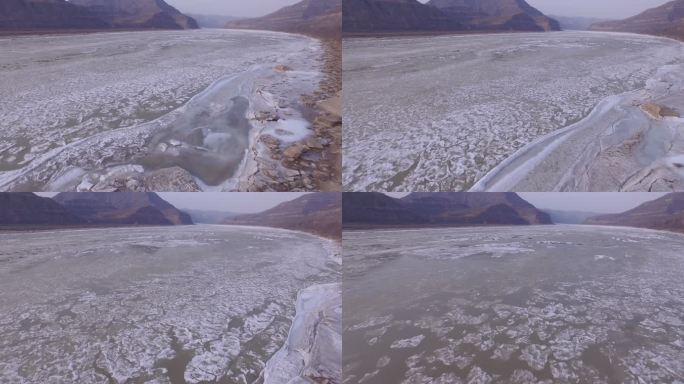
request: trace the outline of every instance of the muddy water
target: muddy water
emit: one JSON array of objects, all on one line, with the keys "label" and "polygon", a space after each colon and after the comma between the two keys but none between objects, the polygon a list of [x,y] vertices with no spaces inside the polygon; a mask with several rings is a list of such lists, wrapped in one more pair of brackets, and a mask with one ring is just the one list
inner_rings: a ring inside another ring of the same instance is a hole
[{"label": "muddy water", "polygon": [[680,277],[684,269],[684,236],[646,230],[568,226],[545,227],[387,231],[348,231],[344,237],[344,370],[346,383],[530,383],[553,382],[629,383],[677,383],[684,374],[684,286]]},{"label": "muddy water", "polygon": [[87,230],[0,234],[0,362],[0,383],[169,383],[173,384],[200,383],[238,384],[256,381],[269,359],[283,346],[294,317],[297,293],[308,286],[337,282],[339,265],[332,257],[327,242],[311,236],[286,231],[215,226],[192,226],[188,227]]}]

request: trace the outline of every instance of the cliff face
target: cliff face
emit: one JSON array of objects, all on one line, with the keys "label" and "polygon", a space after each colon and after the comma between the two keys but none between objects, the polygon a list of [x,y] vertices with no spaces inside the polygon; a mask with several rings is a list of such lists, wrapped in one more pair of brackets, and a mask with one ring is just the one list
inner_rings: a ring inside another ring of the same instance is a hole
[{"label": "cliff face", "polygon": [[353,194],[345,193],[343,219],[345,226],[450,226],[493,225],[525,225],[552,224],[549,215],[537,209],[514,193],[413,193],[401,199],[396,199],[380,194]]},{"label": "cliff face", "polygon": [[108,28],[109,26],[106,22],[87,9],[62,0],[1,0],[0,5],[0,30],[46,30],[69,29],[95,29]]},{"label": "cliff face", "polygon": [[262,17],[250,19],[232,21],[226,24],[226,28],[269,30],[296,33],[300,33],[322,37],[337,37],[341,35],[342,21],[342,0],[304,0],[292,5],[281,9],[271,14]]},{"label": "cliff face", "polygon": [[557,21],[548,17],[538,10],[530,5],[524,0],[430,0],[428,5],[441,10],[452,18],[464,24],[468,29],[479,30],[489,30],[504,31],[508,30],[523,31],[556,31],[561,29]]},{"label": "cliff face", "polygon": [[183,14],[179,11],[162,0],[70,0],[72,4],[80,6],[88,10],[114,28],[151,29],[194,29],[198,28],[197,22],[193,19]]},{"label": "cliff face", "polygon": [[343,33],[407,32],[414,31],[449,31],[464,30],[465,26],[452,19],[439,9],[425,5],[415,0],[345,0],[343,4]]},{"label": "cliff face", "polygon": [[63,206],[72,214],[83,219],[87,223],[101,225],[182,225],[193,224],[190,216],[174,207],[154,193],[132,193],[118,192],[116,193],[62,193],[54,197],[54,200]]},{"label": "cliff face", "polygon": [[74,215],[56,202],[48,198],[43,198],[31,193],[0,193],[0,227],[49,226],[57,226],[76,225],[83,224],[83,220]]},{"label": "cliff face", "polygon": [[680,40],[684,40],[684,0],[676,0],[658,7],[650,9],[636,16],[622,20],[601,22],[593,25],[590,29],[600,31],[610,31],[627,32],[672,37]]},{"label": "cliff face", "polygon": [[600,225],[627,226],[671,231],[684,233],[684,193],[672,193],[659,199],[645,203],[636,208],[626,212],[618,214],[604,215],[593,217],[586,220],[586,224]]},{"label": "cliff face", "polygon": [[243,225],[264,226],[303,231],[338,240],[341,236],[341,214],[342,209],[340,193],[312,193],[279,205],[273,208],[260,213],[239,216],[225,220],[223,224]]},{"label": "cliff face", "polygon": [[414,212],[399,200],[390,197],[381,193],[343,193],[343,223],[346,225],[354,224],[367,225],[414,225],[427,224],[428,220],[424,217]]},{"label": "cliff face", "polygon": [[546,16],[523,0],[431,0],[426,5],[414,0],[345,0],[343,28],[345,33],[401,32],[424,31],[544,31],[561,30],[558,22]]}]

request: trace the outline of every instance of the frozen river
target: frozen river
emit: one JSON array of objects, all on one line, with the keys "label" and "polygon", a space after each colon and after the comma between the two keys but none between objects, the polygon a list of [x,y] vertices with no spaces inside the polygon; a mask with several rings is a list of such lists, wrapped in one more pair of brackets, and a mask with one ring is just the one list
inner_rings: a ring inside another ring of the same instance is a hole
[{"label": "frozen river", "polygon": [[521,384],[544,383],[680,383],[684,375],[684,268],[684,235],[640,229],[584,226],[548,226],[544,227],[503,227],[406,230],[348,231],[344,232],[344,351],[343,358],[345,382],[351,384],[492,383]]},{"label": "frozen river", "polygon": [[[281,384],[301,373],[339,379],[339,355],[330,355],[341,342],[340,332],[318,326],[327,323],[317,317],[339,310],[339,252],[329,241],[300,233],[273,229],[216,226],[157,227],[0,234],[0,384],[117,383],[199,383],[242,384],[260,382]],[[260,377],[268,363],[271,368],[265,371],[276,379]],[[320,337],[310,341],[310,334],[331,336],[322,341]],[[308,350],[310,357],[305,369],[301,366]],[[290,356],[295,346],[299,352],[298,359]]]},{"label": "frozen river", "polygon": [[[670,39],[624,34],[583,32],[560,32],[543,34],[532,34],[348,39],[344,40],[344,186],[348,191],[428,191],[467,190],[494,168],[522,148],[539,138],[584,119],[600,102],[612,96],[644,88],[655,75],[664,76],[662,69],[684,64],[684,45]],[[652,134],[640,155],[638,169],[645,168],[645,163],[664,156],[656,146],[659,139],[666,147],[681,134],[675,128],[665,127],[660,133]],[[551,190],[579,155],[563,153],[556,156],[557,171],[548,183],[527,184],[518,188],[526,190]],[[613,137],[635,135],[634,126],[644,126],[646,115],[631,118],[629,127]],[[599,120],[602,131],[594,134],[589,142],[597,142],[596,136],[610,129],[618,115]],[[666,100],[675,104],[667,107],[682,109],[682,97]],[[592,187],[602,190],[618,190],[619,185]],[[575,141],[567,145],[583,148],[587,143]],[[551,171],[543,169],[538,178],[543,180]],[[610,158],[601,163],[603,168],[610,166]],[[597,131],[596,119],[590,124]],[[574,185],[564,189],[583,189]],[[594,178],[606,178],[604,172]]]},{"label": "frozen river", "polygon": [[[156,31],[0,38],[0,166],[0,190],[54,191],[131,189],[181,190],[184,184],[195,183],[200,189],[225,190],[246,189],[244,177],[254,165],[250,154],[262,155],[255,139],[266,132],[283,143],[299,140],[309,134],[308,123],[300,112],[300,95],[312,92],[320,79],[321,47],[317,41],[303,36],[257,31],[198,30],[194,31]],[[281,121],[265,121],[257,116],[280,115]]]}]

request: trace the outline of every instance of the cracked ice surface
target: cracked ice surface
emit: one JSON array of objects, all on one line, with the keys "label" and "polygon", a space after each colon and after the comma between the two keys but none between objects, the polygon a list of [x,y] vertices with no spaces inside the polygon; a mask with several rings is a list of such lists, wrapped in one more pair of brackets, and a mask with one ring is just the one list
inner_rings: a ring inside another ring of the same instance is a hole
[{"label": "cracked ice surface", "polygon": [[[535,226],[398,230],[345,231],[343,241],[343,282],[344,330],[343,370],[346,383],[499,383],[503,384],[564,383],[681,383],[684,376],[684,270],[684,235],[630,228],[581,226]],[[531,251],[501,253],[497,251],[504,244]],[[485,251],[487,244],[497,245],[491,250]]]},{"label": "cracked ice surface", "polygon": [[344,186],[348,191],[411,191],[466,190],[496,166],[518,150],[536,139],[582,119],[602,100],[610,96],[642,88],[660,67],[684,62],[681,43],[662,38],[623,34],[584,32],[562,32],[545,34],[531,34],[350,39],[344,41],[343,79],[345,84],[344,115]]},{"label": "cracked ice surface", "polygon": [[[299,102],[299,95],[312,91],[318,82],[320,46],[315,40],[303,36],[261,31],[199,30],[195,31],[156,31],[0,38],[0,162],[0,190],[76,190],[78,186],[89,186],[114,175],[142,173],[177,166],[187,170],[203,188],[230,188],[244,169],[245,155],[254,145],[255,128],[266,129],[250,118],[265,109],[281,109],[283,120],[274,125],[286,136],[300,137],[309,131],[293,123],[301,118],[295,109]],[[284,72],[274,71],[275,65],[284,65],[294,70]]]},{"label": "cracked ice surface", "polygon": [[[304,234],[280,230],[214,226],[186,226],[167,228],[129,228],[0,234],[0,384],[125,382],[136,383],[250,383],[257,380],[266,363],[284,344],[294,316],[297,293],[308,287],[338,282],[339,265],[329,251],[327,241]],[[314,349],[311,366],[315,369],[318,355]],[[319,340],[317,349],[325,350],[325,340]]]}]

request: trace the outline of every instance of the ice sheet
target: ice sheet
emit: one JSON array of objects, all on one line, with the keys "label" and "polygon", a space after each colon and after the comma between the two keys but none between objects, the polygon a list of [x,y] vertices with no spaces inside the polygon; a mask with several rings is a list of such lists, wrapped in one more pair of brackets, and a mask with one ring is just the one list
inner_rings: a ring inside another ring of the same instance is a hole
[{"label": "ice sheet", "polygon": [[[214,226],[185,226],[158,228],[146,227],[0,234],[0,363],[0,382],[13,384],[73,382],[85,383],[108,382],[203,383],[249,383],[258,379],[267,362],[286,342],[294,316],[297,293],[303,289],[338,282],[339,272],[325,240],[295,232],[257,228]],[[321,368],[325,361],[311,360],[308,365],[313,369]],[[320,339],[319,348],[327,348],[329,340]],[[315,350],[310,356],[320,356]]]},{"label": "ice sheet", "polygon": [[585,32],[562,32],[545,34],[508,34],[453,36],[350,39],[344,41],[343,78],[345,86],[344,112],[344,186],[349,191],[441,191],[467,190],[483,176],[518,150],[545,135],[572,124],[587,116],[597,104],[607,97],[642,88],[662,67],[683,63],[682,44],[669,39],[625,34]]}]

